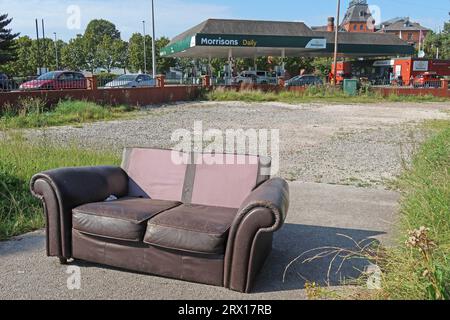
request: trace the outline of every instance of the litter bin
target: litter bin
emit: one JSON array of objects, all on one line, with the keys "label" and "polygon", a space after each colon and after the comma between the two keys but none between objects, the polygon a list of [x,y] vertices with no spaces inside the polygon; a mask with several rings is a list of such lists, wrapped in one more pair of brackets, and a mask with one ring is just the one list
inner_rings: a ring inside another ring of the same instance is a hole
[{"label": "litter bin", "polygon": [[344,79],[343,89],[346,94],[353,96],[357,95],[358,85],[358,80],[354,79]]}]

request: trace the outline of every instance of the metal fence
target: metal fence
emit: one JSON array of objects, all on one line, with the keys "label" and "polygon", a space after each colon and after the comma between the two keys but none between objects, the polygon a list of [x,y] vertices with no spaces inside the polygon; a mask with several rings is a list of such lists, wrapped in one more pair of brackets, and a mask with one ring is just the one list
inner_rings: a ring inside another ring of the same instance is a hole
[{"label": "metal fence", "polygon": [[88,88],[88,79],[69,79],[65,80],[51,79],[38,79],[35,77],[22,77],[20,78],[0,79],[0,92],[28,91],[51,90],[65,90],[84,89]]}]

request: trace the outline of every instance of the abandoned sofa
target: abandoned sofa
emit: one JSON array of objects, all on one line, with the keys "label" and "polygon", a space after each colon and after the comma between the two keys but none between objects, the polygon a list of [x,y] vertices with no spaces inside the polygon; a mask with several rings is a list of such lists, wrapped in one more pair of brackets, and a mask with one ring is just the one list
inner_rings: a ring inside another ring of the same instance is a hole
[{"label": "abandoned sofa", "polygon": [[[92,167],[56,169],[35,175],[31,182],[32,193],[43,202],[46,219],[47,255],[59,258],[63,265],[69,259],[77,259],[129,270],[189,281],[224,287],[241,292],[250,292],[256,278],[272,248],[273,233],[282,227],[287,214],[289,202],[289,192],[287,183],[279,178],[270,179],[267,172],[270,167],[270,159],[255,156],[175,153],[182,161],[173,161],[174,151],[138,148],[125,149],[122,167]],[[211,164],[218,157],[233,157],[233,163]]]}]

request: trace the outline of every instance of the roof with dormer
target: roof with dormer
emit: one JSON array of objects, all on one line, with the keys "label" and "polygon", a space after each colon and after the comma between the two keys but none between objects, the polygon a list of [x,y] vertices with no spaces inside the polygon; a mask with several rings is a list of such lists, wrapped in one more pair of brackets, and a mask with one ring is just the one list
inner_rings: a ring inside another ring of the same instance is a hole
[{"label": "roof with dormer", "polygon": [[354,0],[352,1],[351,1],[348,9],[345,15],[341,25],[345,25],[349,23],[356,23],[367,22],[374,19],[369,8],[368,4],[366,0]]}]

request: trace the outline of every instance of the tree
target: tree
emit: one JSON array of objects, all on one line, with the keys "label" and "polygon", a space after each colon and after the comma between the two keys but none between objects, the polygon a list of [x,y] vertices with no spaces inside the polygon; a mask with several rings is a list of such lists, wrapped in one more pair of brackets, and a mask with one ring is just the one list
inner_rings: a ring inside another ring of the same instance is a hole
[{"label": "tree", "polygon": [[332,58],[316,58],[312,60],[311,64],[314,69],[314,72],[318,75],[323,77],[328,78],[329,75],[331,71],[333,60],[332,62]]},{"label": "tree", "polygon": [[176,59],[173,58],[161,57],[160,54],[161,49],[167,46],[170,42],[170,40],[166,37],[161,37],[161,38],[157,40],[155,44],[156,50],[157,69],[158,73],[166,73],[171,70],[170,69],[171,67],[175,67],[176,65]]},{"label": "tree", "polygon": [[18,33],[13,34],[11,29],[8,29],[8,25],[12,22],[12,19],[8,19],[8,14],[1,14],[0,17],[0,65],[16,59],[16,48],[15,44],[14,39],[18,37]]},{"label": "tree", "polygon": [[95,19],[90,21],[86,28],[84,35],[85,39],[89,42],[93,42],[93,45],[96,46],[103,40],[104,36],[108,36],[112,39],[117,40],[121,38],[120,32],[117,29],[115,25],[111,22],[106,20],[100,19]]},{"label": "tree", "polygon": [[[131,37],[129,41],[128,48],[128,67],[131,72],[144,72],[145,68],[144,61],[144,38],[142,34],[138,33],[134,33]],[[150,36],[146,35],[145,39],[146,43],[146,60],[147,70],[151,69],[152,63],[152,48],[151,43],[152,39]]]},{"label": "tree", "polygon": [[77,71],[80,71],[87,68],[87,54],[85,48],[83,35],[77,35],[77,37],[70,40],[68,44],[62,48],[61,53],[61,63],[62,69],[65,68]]},{"label": "tree", "polygon": [[35,74],[37,65],[36,60],[35,44],[32,39],[26,36],[14,40],[14,44],[16,53],[16,59],[5,64],[2,64],[2,71],[15,76],[29,76]]},{"label": "tree", "polygon": [[113,40],[120,40],[120,33],[114,24],[106,20],[101,19],[97,19],[91,21],[88,25],[84,34],[82,44],[85,55],[85,65],[88,70],[93,71],[101,64],[99,60],[98,49],[103,41],[105,36],[109,37]]},{"label": "tree", "polygon": [[442,59],[450,59],[450,21],[446,23],[445,22],[443,31],[436,33],[430,31],[427,35],[424,41],[424,50],[428,57],[436,57],[439,50],[439,57]]},{"label": "tree", "polygon": [[97,49],[98,59],[99,63],[98,67],[105,69],[109,74],[113,68],[121,68],[125,69],[127,62],[127,43],[119,39],[112,39],[109,35],[105,35],[102,41],[99,45]]}]

